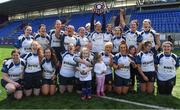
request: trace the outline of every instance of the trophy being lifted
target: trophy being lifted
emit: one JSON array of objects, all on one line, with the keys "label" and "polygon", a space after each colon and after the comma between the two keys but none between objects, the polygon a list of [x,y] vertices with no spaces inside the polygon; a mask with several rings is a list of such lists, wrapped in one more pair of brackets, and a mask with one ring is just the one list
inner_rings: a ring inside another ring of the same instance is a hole
[{"label": "trophy being lifted", "polygon": [[94,10],[93,8],[94,13],[96,13],[98,15],[104,14],[107,10],[107,7],[105,2],[98,2],[100,3],[96,3],[94,6]]}]

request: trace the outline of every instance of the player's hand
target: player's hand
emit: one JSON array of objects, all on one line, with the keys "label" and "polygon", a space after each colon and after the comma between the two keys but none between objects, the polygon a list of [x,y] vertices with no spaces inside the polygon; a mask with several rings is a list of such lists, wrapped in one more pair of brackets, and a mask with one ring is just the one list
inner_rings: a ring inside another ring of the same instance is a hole
[{"label": "player's hand", "polygon": [[125,10],[121,8],[120,9],[120,13],[125,13]]},{"label": "player's hand", "polygon": [[124,66],[124,64],[118,64],[118,68],[123,68]]},{"label": "player's hand", "polygon": [[22,86],[18,83],[16,82],[12,83],[16,86],[14,87],[19,87]]},{"label": "player's hand", "polygon": [[56,79],[56,75],[53,75],[51,79],[54,80]]},{"label": "player's hand", "polygon": [[136,68],[136,65],[134,61],[129,62],[132,64],[133,68]]},{"label": "player's hand", "polygon": [[86,61],[83,63],[87,66],[91,66],[91,63],[87,61]]},{"label": "player's hand", "polygon": [[149,80],[147,76],[145,76],[142,78],[146,81],[150,81]]}]

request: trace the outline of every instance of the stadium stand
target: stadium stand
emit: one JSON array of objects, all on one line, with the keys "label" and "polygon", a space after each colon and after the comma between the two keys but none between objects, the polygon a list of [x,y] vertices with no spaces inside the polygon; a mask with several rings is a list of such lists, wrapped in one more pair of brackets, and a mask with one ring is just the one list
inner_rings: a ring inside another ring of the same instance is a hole
[{"label": "stadium stand", "polygon": [[132,14],[130,20],[136,19],[138,20],[140,24],[139,29],[139,31],[142,26],[142,21],[145,19],[150,19],[152,23],[152,27],[159,32],[164,33],[176,33],[180,32],[180,18],[179,20],[180,13],[180,9],[173,9],[169,10],[170,9],[166,10],[152,11],[140,12],[136,12]]}]

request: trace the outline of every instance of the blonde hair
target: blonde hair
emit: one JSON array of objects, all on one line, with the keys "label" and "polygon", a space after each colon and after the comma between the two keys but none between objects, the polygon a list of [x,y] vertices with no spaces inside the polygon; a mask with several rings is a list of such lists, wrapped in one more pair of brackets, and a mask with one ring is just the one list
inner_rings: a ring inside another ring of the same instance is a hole
[{"label": "blonde hair", "polygon": [[104,47],[109,46],[113,47],[113,46],[112,42],[106,42],[104,46]]},{"label": "blonde hair", "polygon": [[88,57],[90,56],[90,52],[88,48],[87,47],[83,47],[80,51],[80,58],[83,58],[82,53],[83,55],[83,52],[87,50],[89,52]]}]

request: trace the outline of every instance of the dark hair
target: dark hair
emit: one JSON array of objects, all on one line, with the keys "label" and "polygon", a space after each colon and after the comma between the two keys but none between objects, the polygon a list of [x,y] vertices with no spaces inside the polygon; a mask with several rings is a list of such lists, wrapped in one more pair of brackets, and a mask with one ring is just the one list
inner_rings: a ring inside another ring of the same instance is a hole
[{"label": "dark hair", "polygon": [[119,46],[119,50],[120,52],[120,47],[121,45],[125,45],[126,47],[126,53],[128,53],[129,52],[128,47],[126,43],[126,41],[121,41],[121,42]]},{"label": "dark hair", "polygon": [[18,49],[14,49],[13,51],[12,49],[11,55],[15,54],[13,53],[18,53],[20,56],[20,51]]},{"label": "dark hair", "polygon": [[44,24],[39,24],[41,25],[37,28],[40,29],[42,27],[46,27],[46,25]]},{"label": "dark hair", "polygon": [[50,47],[46,47],[48,48],[44,49],[44,55],[46,50],[50,50],[51,54],[51,59],[54,65],[56,65],[57,61],[58,62],[54,49]]},{"label": "dark hair", "polygon": [[139,23],[137,19],[135,19],[130,22],[135,22],[138,28],[139,24]]},{"label": "dark hair", "polygon": [[24,32],[28,27],[32,27],[30,25],[26,25],[24,28]]},{"label": "dark hair", "polygon": [[146,41],[142,43],[142,49],[143,51],[145,46],[146,48],[149,44],[153,44],[149,41]]},{"label": "dark hair", "polygon": [[136,52],[136,47],[134,45],[130,45],[129,48],[129,52],[130,54],[130,50],[134,48],[135,48],[136,53],[135,51],[136,54],[137,50]]}]

